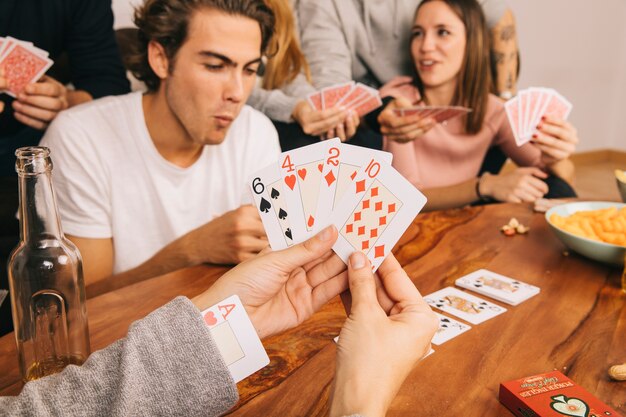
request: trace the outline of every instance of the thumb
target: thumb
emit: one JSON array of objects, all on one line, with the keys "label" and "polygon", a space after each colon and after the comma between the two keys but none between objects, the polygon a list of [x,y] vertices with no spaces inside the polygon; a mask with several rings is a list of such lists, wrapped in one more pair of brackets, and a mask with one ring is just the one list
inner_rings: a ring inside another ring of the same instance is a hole
[{"label": "thumb", "polygon": [[402,96],[397,96],[399,97],[395,98],[395,103],[397,108],[404,108],[411,107],[412,105],[411,101],[407,98]]},{"label": "thumb", "polygon": [[380,307],[377,300],[376,291],[376,287],[373,274],[371,269],[371,265],[364,253],[356,252],[349,257],[348,274],[350,291],[352,295],[352,312],[358,311],[362,309],[370,310],[376,306]]},{"label": "thumb", "polygon": [[330,225],[311,238],[303,242],[281,251],[273,252],[271,256],[275,257],[281,264],[286,266],[290,270],[297,268],[317,259],[331,249],[337,238],[338,233],[335,225]]},{"label": "thumb", "polygon": [[532,168],[531,169],[531,175],[532,175],[538,178],[545,179],[548,177],[548,174],[541,170],[541,169],[534,167]]}]

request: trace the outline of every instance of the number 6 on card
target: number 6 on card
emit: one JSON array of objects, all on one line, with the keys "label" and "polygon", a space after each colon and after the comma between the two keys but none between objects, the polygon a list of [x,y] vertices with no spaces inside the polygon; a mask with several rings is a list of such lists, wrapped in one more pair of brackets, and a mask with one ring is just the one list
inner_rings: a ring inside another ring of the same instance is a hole
[{"label": "number 6 on card", "polygon": [[376,270],[426,203],[426,197],[392,167],[387,165],[378,158],[372,158],[359,172],[332,217],[332,223],[336,225],[339,232],[339,237],[333,248],[345,263],[354,251],[364,252],[372,264],[372,270]]}]

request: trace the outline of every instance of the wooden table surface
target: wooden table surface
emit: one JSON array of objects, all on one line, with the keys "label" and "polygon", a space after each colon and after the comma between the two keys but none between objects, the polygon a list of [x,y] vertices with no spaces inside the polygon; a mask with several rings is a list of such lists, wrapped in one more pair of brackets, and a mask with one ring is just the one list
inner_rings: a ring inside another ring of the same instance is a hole
[{"label": "wooden table surface", "polygon": [[[420,214],[396,247],[395,254],[423,295],[451,285],[459,277],[482,267],[541,287],[540,294],[517,306],[504,305],[508,311],[435,348],[435,353],[421,362],[409,376],[389,410],[389,416],[502,416],[511,415],[497,400],[499,383],[557,369],[626,416],[626,382],[612,382],[606,374],[609,366],[626,361],[626,296],[619,288],[621,271],[571,253],[566,256],[562,245],[550,231],[542,215],[534,213],[527,205],[503,204]],[[338,334],[346,315],[338,297],[300,327],[263,341],[271,361],[270,365],[239,384],[240,400],[231,416],[325,416],[328,411],[328,399],[333,377],[336,348],[332,338]],[[227,269],[201,266],[155,278],[88,300],[88,309],[92,349],[101,349],[125,334],[130,323],[178,295],[195,296],[213,282]],[[20,391],[14,336],[10,334],[0,338],[0,395],[14,395]],[[512,216],[531,227],[530,234],[506,237],[498,231]]]}]

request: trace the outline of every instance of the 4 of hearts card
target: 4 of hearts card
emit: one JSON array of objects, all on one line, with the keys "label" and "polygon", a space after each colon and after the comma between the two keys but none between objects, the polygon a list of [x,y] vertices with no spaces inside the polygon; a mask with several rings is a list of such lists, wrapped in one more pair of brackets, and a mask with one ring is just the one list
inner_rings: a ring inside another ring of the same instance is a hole
[{"label": "4 of hearts card", "polygon": [[514,306],[534,296],[540,292],[540,288],[484,269],[481,269],[460,278],[455,281],[457,286],[464,288]]},{"label": "4 of hearts card", "polygon": [[284,249],[294,244],[290,224],[289,210],[283,197],[284,191],[283,183],[278,166],[276,164],[272,164],[255,173],[249,183],[256,207],[261,217],[270,245],[273,250]]},{"label": "4 of hearts card", "polygon": [[374,155],[358,173],[331,217],[331,222],[338,228],[339,238],[332,248],[345,263],[351,254],[357,251],[365,253],[372,265],[372,270],[376,270],[426,203],[426,197],[392,167],[384,162],[379,155]]},{"label": "4 of hearts card", "polygon": [[316,212],[320,188],[320,183],[325,166],[332,164],[338,157],[340,140],[335,138],[311,145],[281,153],[278,165],[283,183],[285,201],[289,211],[290,226],[294,242],[298,243],[313,235],[316,229]]},{"label": "4 of hearts card", "polygon": [[503,313],[507,311],[506,309],[497,305],[452,287],[447,287],[424,297],[424,300],[431,306],[473,324],[479,324]]}]

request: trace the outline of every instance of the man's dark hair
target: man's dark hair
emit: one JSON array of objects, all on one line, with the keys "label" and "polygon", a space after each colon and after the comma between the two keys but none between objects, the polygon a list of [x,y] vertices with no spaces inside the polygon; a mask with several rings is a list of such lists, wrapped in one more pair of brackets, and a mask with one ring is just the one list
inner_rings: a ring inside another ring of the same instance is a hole
[{"label": "man's dark hair", "polygon": [[129,68],[135,77],[145,83],[150,91],[155,91],[159,88],[160,80],[149,65],[148,56],[148,45],[151,41],[155,41],[162,45],[169,61],[171,69],[178,51],[187,38],[189,24],[194,13],[199,10],[207,8],[214,9],[230,15],[247,17],[258,22],[260,27],[262,40],[260,53],[264,53],[273,33],[275,21],[274,12],[261,0],[147,0],[135,10],[134,21],[138,28],[137,41],[133,52],[128,59]]}]

